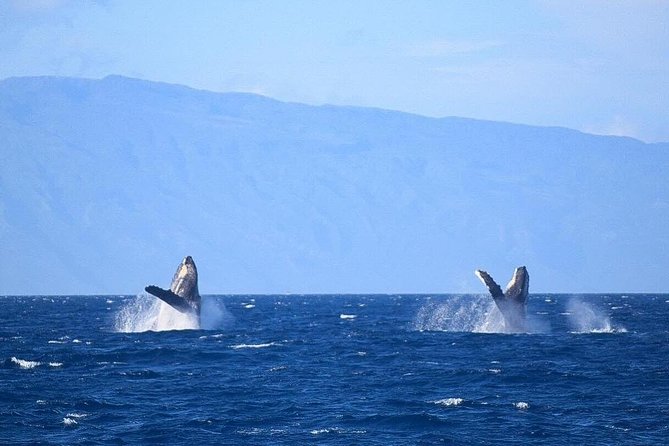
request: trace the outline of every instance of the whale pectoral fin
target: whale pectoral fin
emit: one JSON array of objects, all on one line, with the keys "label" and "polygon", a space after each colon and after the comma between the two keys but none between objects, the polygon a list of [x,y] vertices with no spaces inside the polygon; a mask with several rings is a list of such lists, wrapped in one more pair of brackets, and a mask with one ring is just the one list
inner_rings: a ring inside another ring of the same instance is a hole
[{"label": "whale pectoral fin", "polygon": [[156,286],[153,285],[145,287],[145,291],[157,297],[165,302],[177,310],[183,313],[188,313],[193,311],[193,307],[183,298],[172,292],[172,291],[163,289]]},{"label": "whale pectoral fin", "polygon": [[496,299],[504,298],[504,294],[501,289],[501,288],[492,278],[486,271],[480,270],[476,270],[475,273],[480,280],[485,284],[493,298],[493,299],[498,300]]}]

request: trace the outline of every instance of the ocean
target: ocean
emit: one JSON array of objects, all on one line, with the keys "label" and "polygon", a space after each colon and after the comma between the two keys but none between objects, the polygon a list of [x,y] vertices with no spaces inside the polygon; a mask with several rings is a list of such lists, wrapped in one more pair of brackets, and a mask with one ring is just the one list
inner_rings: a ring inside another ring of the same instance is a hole
[{"label": "ocean", "polygon": [[149,296],[0,296],[0,444],[131,444],[322,445],[539,444],[667,444],[669,440],[669,295],[648,294],[554,295],[531,294],[528,304],[528,333],[505,333],[499,313],[488,295],[309,295],[203,296],[202,327]]}]

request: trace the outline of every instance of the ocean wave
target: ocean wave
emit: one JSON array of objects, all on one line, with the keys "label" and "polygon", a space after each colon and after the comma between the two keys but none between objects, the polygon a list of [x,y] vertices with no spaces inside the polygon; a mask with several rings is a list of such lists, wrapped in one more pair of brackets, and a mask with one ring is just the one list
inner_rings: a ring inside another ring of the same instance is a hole
[{"label": "ocean wave", "polygon": [[594,328],[589,331],[583,332],[584,331],[572,332],[574,334],[593,333],[591,334],[612,333],[626,333],[628,332],[626,328],[622,327],[604,326],[606,327],[598,328]]},{"label": "ocean wave", "polygon": [[66,417],[62,421],[65,426],[74,426],[78,424],[78,423],[74,418]]},{"label": "ocean wave", "polygon": [[334,434],[353,434],[362,435],[367,433],[367,431],[358,429],[351,430],[338,427],[333,427],[329,428],[312,429],[309,433],[313,435]]},{"label": "ocean wave", "polygon": [[232,345],[231,348],[234,349],[252,349],[265,348],[273,346],[277,346],[281,345],[280,343],[272,342],[268,343],[250,344],[240,344]]},{"label": "ocean wave", "polygon": [[31,369],[41,365],[41,362],[37,361],[33,361],[21,359],[15,357],[11,357],[11,362],[17,365],[22,369]]},{"label": "ocean wave", "polygon": [[431,403],[438,405],[449,407],[452,406],[460,406],[464,402],[464,398],[446,398],[444,399],[437,400],[435,401],[431,401]]},{"label": "ocean wave", "polygon": [[219,339],[225,337],[226,335],[222,333],[218,333],[220,334],[210,335],[204,335],[199,337],[200,340],[211,339]]}]

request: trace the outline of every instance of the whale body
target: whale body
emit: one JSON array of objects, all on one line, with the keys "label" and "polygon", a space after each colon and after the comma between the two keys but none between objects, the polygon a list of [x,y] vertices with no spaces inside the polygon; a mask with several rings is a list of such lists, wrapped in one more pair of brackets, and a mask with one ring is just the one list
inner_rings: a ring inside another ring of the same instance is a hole
[{"label": "whale body", "polygon": [[506,330],[514,332],[525,330],[526,306],[528,298],[529,284],[529,275],[525,266],[522,266],[515,269],[512,279],[508,284],[506,289],[503,293],[501,288],[486,271],[476,269],[475,273],[488,289],[501,313],[504,319]]},{"label": "whale body", "polygon": [[199,294],[197,269],[191,256],[186,256],[178,267],[174,276],[169,290],[163,289],[154,285],[146,286],[145,291],[157,297],[168,304],[179,312],[196,315],[199,321],[201,304],[201,298]]}]

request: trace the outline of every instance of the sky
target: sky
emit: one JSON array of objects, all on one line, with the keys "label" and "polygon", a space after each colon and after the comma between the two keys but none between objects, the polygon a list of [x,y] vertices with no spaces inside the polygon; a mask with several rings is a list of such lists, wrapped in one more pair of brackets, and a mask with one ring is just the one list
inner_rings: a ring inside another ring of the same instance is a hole
[{"label": "sky", "polygon": [[293,102],[379,107],[436,117],[456,116],[548,126],[561,126],[598,134],[631,136],[647,142],[669,141],[669,0],[493,1],[285,1],[45,0],[4,0],[0,4],[0,77],[47,75],[99,78],[113,74],[178,84],[218,92],[245,91]]}]

